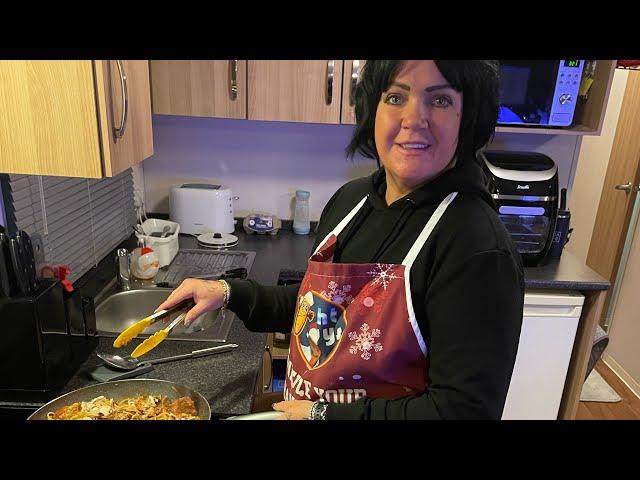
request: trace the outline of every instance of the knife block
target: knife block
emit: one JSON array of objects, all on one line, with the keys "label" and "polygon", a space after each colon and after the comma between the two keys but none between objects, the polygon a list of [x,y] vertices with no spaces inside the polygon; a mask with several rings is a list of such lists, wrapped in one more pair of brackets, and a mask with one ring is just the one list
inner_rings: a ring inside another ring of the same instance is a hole
[{"label": "knife block", "polygon": [[99,342],[96,323],[95,306],[92,297],[83,297],[77,289],[70,293],[64,293],[65,313],[72,353],[72,362],[78,368],[97,347]]},{"label": "knife block", "polygon": [[40,401],[50,399],[51,394],[60,389],[71,377],[75,372],[62,287],[57,280],[41,279],[39,289],[31,296],[13,297],[4,297],[0,299],[0,327],[3,331],[0,335],[0,400]]}]

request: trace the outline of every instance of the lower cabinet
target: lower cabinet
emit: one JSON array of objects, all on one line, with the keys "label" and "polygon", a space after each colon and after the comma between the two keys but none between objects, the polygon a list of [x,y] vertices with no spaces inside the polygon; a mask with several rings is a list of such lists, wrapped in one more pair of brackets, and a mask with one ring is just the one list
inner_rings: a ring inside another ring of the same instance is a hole
[{"label": "lower cabinet", "polygon": [[584,301],[584,296],[576,291],[531,291],[525,292],[524,313],[518,350],[502,418],[504,420],[557,420],[569,366]]},{"label": "lower cabinet", "polygon": [[262,361],[262,367],[259,372],[258,378],[255,386],[254,399],[252,407],[252,412],[260,412],[272,410],[271,404],[283,400],[283,392],[278,390],[274,391],[274,372],[279,378],[286,370],[286,363],[288,355],[288,349],[284,349],[274,345],[274,334],[270,333],[267,337],[267,343],[263,352]]}]

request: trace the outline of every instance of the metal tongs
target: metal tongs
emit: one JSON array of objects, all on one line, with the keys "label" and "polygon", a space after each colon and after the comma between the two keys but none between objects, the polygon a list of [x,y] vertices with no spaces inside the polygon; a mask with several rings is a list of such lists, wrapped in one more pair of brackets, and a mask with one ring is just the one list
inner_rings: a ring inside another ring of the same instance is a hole
[{"label": "metal tongs", "polygon": [[[168,309],[159,311],[135,323],[120,333],[118,337],[114,340],[113,347],[118,348],[126,345],[135,337],[151,325],[175,312],[190,309],[194,304],[193,299],[189,298]],[[174,328],[183,321],[186,315],[186,310],[165,328],[155,333],[138,345],[131,356],[136,358],[151,350],[167,337]]]}]

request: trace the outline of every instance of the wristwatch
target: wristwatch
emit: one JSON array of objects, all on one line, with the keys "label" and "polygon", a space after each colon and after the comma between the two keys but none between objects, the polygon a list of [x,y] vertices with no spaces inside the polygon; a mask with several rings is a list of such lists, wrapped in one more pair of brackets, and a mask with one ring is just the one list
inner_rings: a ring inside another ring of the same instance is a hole
[{"label": "wristwatch", "polygon": [[310,420],[326,420],[326,411],[329,404],[323,399],[314,402],[311,407],[309,417]]}]

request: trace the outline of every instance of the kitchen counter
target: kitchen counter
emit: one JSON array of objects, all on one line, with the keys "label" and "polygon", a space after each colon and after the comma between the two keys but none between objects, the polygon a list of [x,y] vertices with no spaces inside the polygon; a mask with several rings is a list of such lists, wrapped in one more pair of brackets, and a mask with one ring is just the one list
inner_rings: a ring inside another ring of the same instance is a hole
[{"label": "kitchen counter", "polygon": [[525,287],[528,289],[554,289],[563,290],[567,289],[584,291],[599,290],[607,290],[610,286],[610,282],[591,269],[570,252],[565,250],[560,259],[552,261],[537,267],[528,267],[524,269],[525,277]]},{"label": "kitchen counter", "polygon": [[[198,391],[210,402],[213,417],[220,418],[228,416],[250,413],[255,392],[255,385],[259,375],[267,334],[248,332],[240,320],[235,318],[226,341],[239,344],[236,351],[157,365],[152,371],[135,378],[153,378],[178,382]],[[569,252],[565,252],[560,260],[538,267],[525,269],[525,285],[527,289],[570,289],[585,292],[584,324],[578,334],[569,378],[585,375],[588,341],[592,338],[595,318],[602,307],[604,295],[590,296],[588,292],[604,294],[610,283],[584,265]],[[304,272],[316,235],[299,236],[288,230],[282,230],[275,236],[236,234],[240,240],[233,250],[255,251],[256,255],[248,277],[266,285],[276,285],[281,270]],[[165,341],[156,348],[151,358],[185,353],[216,344],[216,342]],[[78,371],[65,385],[61,394],[98,382],[88,377],[88,371],[102,363],[95,355],[90,355]],[[194,237],[180,234],[179,243],[181,249],[201,248]],[[575,384],[567,395],[564,415],[571,415],[571,405],[578,402]],[[0,402],[0,407],[19,407],[35,409],[43,403]],[[111,337],[99,338],[99,350],[114,352]]]}]

